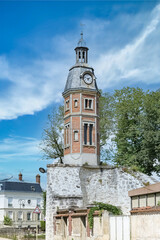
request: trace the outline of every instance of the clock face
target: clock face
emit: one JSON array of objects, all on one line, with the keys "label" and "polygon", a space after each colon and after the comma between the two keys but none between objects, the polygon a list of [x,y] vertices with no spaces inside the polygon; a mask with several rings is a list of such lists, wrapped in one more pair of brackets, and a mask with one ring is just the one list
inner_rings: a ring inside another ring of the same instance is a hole
[{"label": "clock face", "polygon": [[93,79],[92,80],[92,76],[90,74],[86,73],[84,76],[84,80],[86,84],[91,84]]}]

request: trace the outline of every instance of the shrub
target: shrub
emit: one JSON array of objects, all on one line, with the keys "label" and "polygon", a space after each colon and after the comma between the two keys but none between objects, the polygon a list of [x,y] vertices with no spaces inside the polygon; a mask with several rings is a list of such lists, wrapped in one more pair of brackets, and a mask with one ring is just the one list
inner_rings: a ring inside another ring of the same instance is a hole
[{"label": "shrub", "polygon": [[160,206],[160,201],[158,201],[157,206]]},{"label": "shrub", "polygon": [[15,234],[12,239],[14,240],[18,240],[17,236]]},{"label": "shrub", "polygon": [[41,230],[44,231],[45,231],[45,221],[40,221],[41,226]]},{"label": "shrub", "polygon": [[11,226],[12,225],[12,221],[8,216],[4,216],[4,222],[3,220],[4,224],[4,225],[8,225]]}]

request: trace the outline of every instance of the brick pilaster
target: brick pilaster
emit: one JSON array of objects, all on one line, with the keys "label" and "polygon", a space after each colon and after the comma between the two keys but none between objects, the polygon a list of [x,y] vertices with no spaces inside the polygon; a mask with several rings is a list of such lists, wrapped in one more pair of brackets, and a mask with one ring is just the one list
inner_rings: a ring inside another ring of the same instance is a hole
[{"label": "brick pilaster", "polygon": [[87,237],[90,237],[90,229],[89,225],[88,216],[90,210],[88,208],[87,213]]},{"label": "brick pilaster", "polygon": [[68,228],[69,236],[73,235],[72,234],[72,217],[71,216],[72,212],[69,212],[68,222],[69,222]]}]

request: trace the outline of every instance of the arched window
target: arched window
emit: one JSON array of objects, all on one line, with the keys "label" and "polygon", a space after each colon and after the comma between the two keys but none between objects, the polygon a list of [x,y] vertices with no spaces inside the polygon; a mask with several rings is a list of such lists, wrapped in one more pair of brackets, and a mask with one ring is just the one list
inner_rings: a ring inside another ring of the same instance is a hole
[{"label": "arched window", "polygon": [[88,124],[84,124],[84,144],[87,145],[87,132]]},{"label": "arched window", "polygon": [[83,57],[82,57],[84,60],[85,56],[85,52],[83,50]]}]

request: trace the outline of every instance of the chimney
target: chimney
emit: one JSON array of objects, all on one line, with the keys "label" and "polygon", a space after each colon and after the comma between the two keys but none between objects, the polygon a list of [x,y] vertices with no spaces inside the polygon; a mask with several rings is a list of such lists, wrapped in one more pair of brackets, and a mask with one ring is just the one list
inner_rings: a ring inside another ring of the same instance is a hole
[{"label": "chimney", "polygon": [[18,177],[19,175],[19,181],[22,181],[22,173],[19,173]]},{"label": "chimney", "polygon": [[40,184],[40,175],[38,173],[36,176],[36,183]]}]

